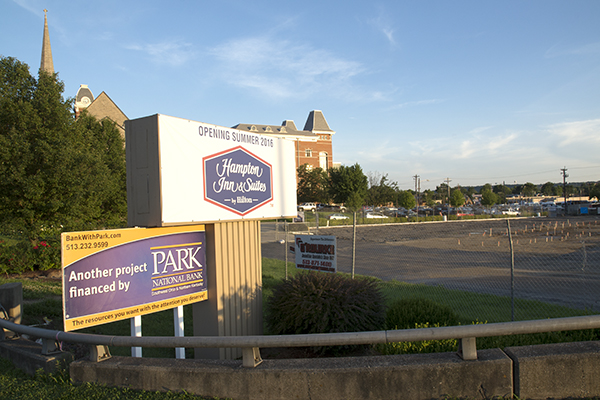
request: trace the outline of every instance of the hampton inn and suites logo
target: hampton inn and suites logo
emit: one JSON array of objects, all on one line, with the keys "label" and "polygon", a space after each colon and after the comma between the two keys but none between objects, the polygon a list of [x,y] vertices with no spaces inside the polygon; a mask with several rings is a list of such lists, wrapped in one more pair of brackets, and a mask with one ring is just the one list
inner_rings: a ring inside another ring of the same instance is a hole
[{"label": "hampton inn and suites logo", "polygon": [[203,158],[204,174],[204,194],[205,200],[242,216],[268,203],[273,199],[272,166],[268,163],[240,146],[212,155]]}]

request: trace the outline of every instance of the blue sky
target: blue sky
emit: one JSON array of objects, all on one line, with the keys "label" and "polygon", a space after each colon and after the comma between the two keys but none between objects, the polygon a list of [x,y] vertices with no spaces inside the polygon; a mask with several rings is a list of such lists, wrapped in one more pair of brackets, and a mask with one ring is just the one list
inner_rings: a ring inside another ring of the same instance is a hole
[{"label": "blue sky", "polygon": [[0,55],[11,56],[29,64],[34,74],[40,66],[44,8],[47,8],[54,66],[65,86],[65,96],[74,97],[80,84],[88,84],[95,96],[105,91],[131,119],[159,113],[225,126],[241,123],[276,124],[291,118],[301,128],[311,110],[322,110],[331,128],[335,129],[333,159],[347,166],[359,162],[366,174],[386,175],[403,189],[414,188],[413,175],[420,175],[422,188],[433,188],[449,177],[451,186],[462,185],[562,182],[561,168],[567,167],[570,182],[600,181],[600,0],[462,1],[263,1],[231,0],[205,1],[115,1],[77,2],[30,0],[5,0],[0,3]]}]

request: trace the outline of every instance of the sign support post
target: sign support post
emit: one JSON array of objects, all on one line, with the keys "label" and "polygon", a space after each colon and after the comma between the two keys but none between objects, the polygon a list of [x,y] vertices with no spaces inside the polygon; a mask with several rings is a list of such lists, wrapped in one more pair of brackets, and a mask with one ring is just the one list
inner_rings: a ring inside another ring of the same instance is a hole
[{"label": "sign support post", "polygon": [[[184,315],[183,306],[179,306],[173,309],[174,319],[174,337],[184,337]],[[175,350],[177,359],[185,359],[185,348],[176,348]]]},{"label": "sign support post", "polygon": [[[142,327],[141,314],[131,318],[130,321],[131,332],[131,336],[138,337],[142,337]],[[142,357],[142,347],[131,347],[131,353],[132,357]]]}]

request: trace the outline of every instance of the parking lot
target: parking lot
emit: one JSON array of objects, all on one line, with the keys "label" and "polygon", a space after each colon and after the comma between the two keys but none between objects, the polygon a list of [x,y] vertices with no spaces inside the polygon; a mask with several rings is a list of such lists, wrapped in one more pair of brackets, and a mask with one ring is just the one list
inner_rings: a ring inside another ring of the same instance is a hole
[{"label": "parking lot", "polygon": [[[376,225],[361,225],[357,226],[355,273],[391,280],[430,285],[442,285],[446,288],[507,296],[511,294],[511,253],[506,219],[489,219],[440,222],[432,223]],[[562,218],[510,218],[510,225],[515,257],[514,276],[515,297],[564,305],[575,308],[600,310],[600,221],[597,216]],[[352,226],[347,227],[320,228],[318,234],[335,236],[337,240],[337,271],[350,273],[352,268]],[[274,224],[263,224],[262,256],[284,260],[286,256],[286,246],[278,242],[285,238],[284,232],[278,231]],[[288,252],[288,261],[294,261],[294,254]],[[293,244],[293,233],[287,239]]]}]

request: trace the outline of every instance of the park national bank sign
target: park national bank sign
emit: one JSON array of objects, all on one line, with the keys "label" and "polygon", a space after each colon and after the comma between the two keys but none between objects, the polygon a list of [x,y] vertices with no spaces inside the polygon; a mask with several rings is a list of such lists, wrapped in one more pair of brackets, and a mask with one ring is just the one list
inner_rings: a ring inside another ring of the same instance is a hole
[{"label": "park national bank sign", "polygon": [[[294,143],[284,139],[157,114],[153,116],[127,121],[127,160],[129,196],[129,225],[140,226],[163,226],[246,219],[264,219],[296,216],[296,188],[294,150]],[[161,199],[153,203],[152,199]]]}]

